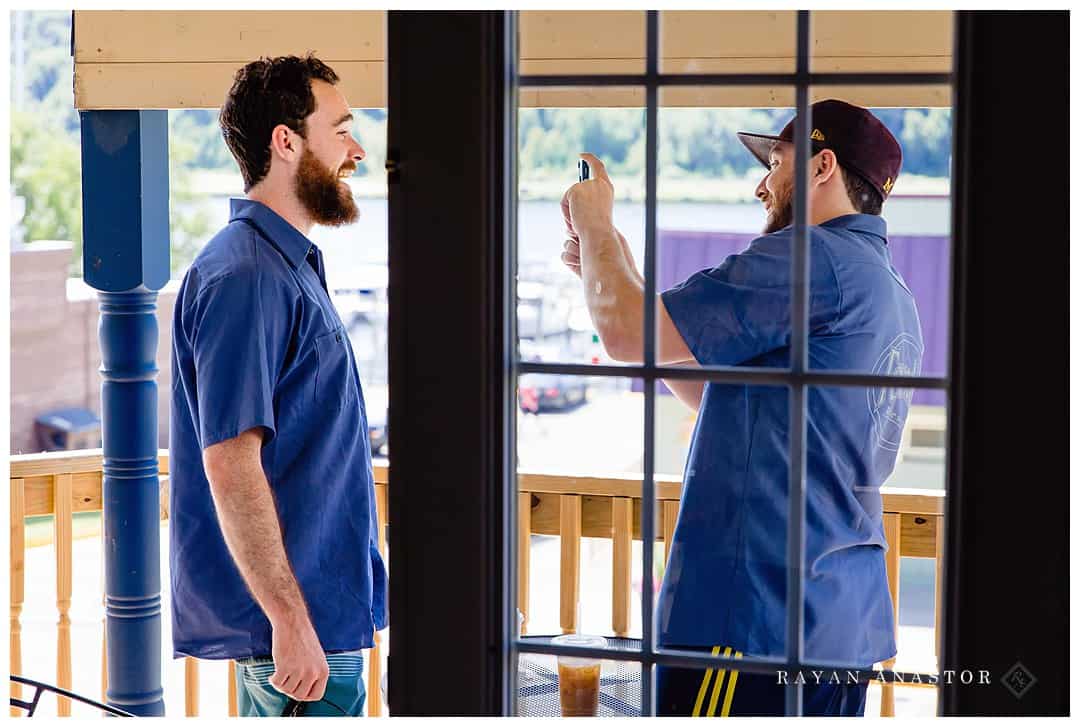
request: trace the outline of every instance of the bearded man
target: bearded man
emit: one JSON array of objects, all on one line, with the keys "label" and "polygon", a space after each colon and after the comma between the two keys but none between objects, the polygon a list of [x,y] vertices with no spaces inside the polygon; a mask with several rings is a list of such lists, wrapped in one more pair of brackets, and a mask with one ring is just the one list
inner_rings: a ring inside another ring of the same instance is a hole
[{"label": "bearded man", "polygon": [[[786,651],[789,394],[785,387],[736,385],[683,379],[665,382],[698,415],[685,471],[681,504],[655,614],[659,645],[740,658],[748,654],[783,659]],[[914,298],[891,263],[882,208],[901,169],[901,148],[889,130],[869,111],[836,99],[811,106],[811,157],[807,166],[810,252],[808,359],[810,368],[896,375],[918,374],[921,365],[922,339]],[[893,469],[910,399],[910,390],[812,386],[807,392],[805,604],[804,646],[804,661],[866,670],[895,655],[894,615],[887,582],[880,487]],[[791,353],[792,196],[795,182],[794,121],[776,136],[740,133],[739,138],[768,171],[754,192],[767,212],[765,231],[746,250],[664,292],[655,300],[657,365],[788,367]],[[586,302],[606,350],[616,361],[641,362],[645,291],[625,240],[612,224],[613,188],[600,160],[586,154],[595,178],[572,186],[562,200],[569,236],[561,259],[583,279]],[[689,669],[657,666],[657,702],[659,715],[712,716],[784,715],[787,680],[803,680],[805,715],[863,715],[867,685],[845,679],[815,681],[811,675],[742,673],[733,669]]]},{"label": "bearded man", "polygon": [[170,553],[174,656],[236,660],[240,715],[279,716],[286,710],[314,715],[360,715],[365,699],[362,650],[373,646],[373,632],[386,626],[386,572],[378,550],[372,469],[364,400],[349,339],[328,294],[322,254],[307,236],[314,224],[338,226],[356,221],[359,213],[346,180],[366,154],[351,132],[352,115],[334,71],[314,56],[256,60],[240,69],[221,109],[220,122],[224,137],[242,172],[246,197],[231,200],[231,221],[206,244],[185,275],[175,305],[172,346]]}]

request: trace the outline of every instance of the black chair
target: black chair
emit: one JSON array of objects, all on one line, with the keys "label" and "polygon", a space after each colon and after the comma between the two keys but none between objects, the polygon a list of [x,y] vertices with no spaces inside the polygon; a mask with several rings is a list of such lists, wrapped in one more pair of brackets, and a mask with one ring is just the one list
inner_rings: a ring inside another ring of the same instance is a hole
[{"label": "black chair", "polygon": [[11,682],[32,687],[35,691],[32,699],[28,702],[11,696],[10,701],[11,706],[26,710],[27,716],[32,717],[35,712],[42,694],[47,691],[79,702],[96,708],[113,716],[126,717],[132,717],[136,716],[121,709],[86,698],[64,689],[16,675],[10,675]]}]

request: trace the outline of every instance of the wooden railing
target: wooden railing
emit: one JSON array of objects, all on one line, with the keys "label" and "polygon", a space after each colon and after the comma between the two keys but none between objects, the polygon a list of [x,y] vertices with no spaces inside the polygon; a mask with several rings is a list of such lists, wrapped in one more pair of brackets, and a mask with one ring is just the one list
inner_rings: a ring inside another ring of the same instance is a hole
[{"label": "wooden railing", "polygon": [[[588,477],[523,473],[519,474],[518,602],[528,625],[530,534],[560,535],[560,626],[565,633],[577,629],[580,582],[580,543],[582,537],[610,538],[613,542],[613,565],[611,630],[616,636],[629,634],[632,603],[632,541],[640,538],[641,508],[640,477]],[[72,669],[70,631],[72,516],[75,512],[98,511],[102,509],[102,458],[100,450],[11,457],[10,523],[11,673],[22,673],[20,616],[24,598],[25,517],[54,514],[54,540],[57,568],[57,685],[70,689]],[[888,580],[895,614],[899,615],[899,569],[901,556],[937,559],[936,589],[940,592],[943,533],[943,493],[928,491],[883,488],[884,527],[889,546],[886,558]],[[656,477],[656,531],[667,556],[678,510],[681,482],[676,478]],[[386,558],[386,543],[388,468],[384,461],[374,465],[379,550]],[[369,652],[368,715],[382,715],[381,683],[381,636],[376,632],[374,648]],[[187,657],[185,665],[185,715],[199,715],[199,661]],[[162,477],[161,518],[168,519],[168,456],[163,451],[159,458]],[[881,716],[892,716],[895,711],[894,684],[881,684]],[[229,662],[228,715],[237,715],[235,665]],[[107,650],[102,631],[102,700],[105,701]],[[70,715],[68,699],[58,699],[58,715]],[[940,621],[940,596],[935,604],[935,635]],[[881,666],[891,668],[896,660],[890,660]]]},{"label": "wooden railing", "polygon": [[[640,539],[641,508],[640,477],[583,477],[542,474],[520,474],[518,502],[519,534],[518,559],[518,602],[528,622],[530,549],[528,534],[560,535],[560,626],[565,633],[576,631],[577,625],[577,605],[580,583],[580,538],[587,537],[613,539],[612,630],[616,636],[628,635],[631,610],[631,541]],[[882,488],[884,529],[889,547],[886,557],[887,577],[894,610],[894,630],[899,612],[899,577],[901,556],[936,559],[934,651],[937,655],[937,635],[940,622],[940,598],[943,533],[944,496],[942,492],[913,489]],[[656,534],[664,544],[665,562],[669,552],[679,506],[681,482],[678,478],[656,476]],[[895,715],[895,684],[881,683],[881,716]],[[895,658],[881,664],[888,670],[895,665]],[[902,686],[933,686],[904,681]]]},{"label": "wooden railing", "polygon": [[[69,615],[72,591],[72,517],[74,513],[100,511],[102,507],[102,450],[85,450],[72,452],[11,456],[10,493],[10,669],[12,674],[22,674],[21,616],[25,594],[25,517],[54,515],[53,540],[57,571],[56,606],[58,612],[56,685],[70,691],[72,684],[72,659]],[[381,679],[381,636],[375,633],[375,647],[369,653],[368,714],[377,717],[382,711],[379,683]],[[200,692],[198,660],[187,656],[185,660],[185,716],[198,716]],[[380,522],[378,538],[380,550],[385,556],[386,465],[376,467],[376,501]],[[161,479],[160,514],[162,520],[168,520],[168,454],[164,450],[158,454]],[[238,714],[234,662],[229,662],[227,695],[229,716]],[[103,622],[101,701],[106,701],[107,681],[107,647]],[[58,716],[71,716],[70,699],[57,697]],[[21,696],[21,686],[12,683],[12,696]],[[23,712],[12,708],[11,715],[17,716]]]}]

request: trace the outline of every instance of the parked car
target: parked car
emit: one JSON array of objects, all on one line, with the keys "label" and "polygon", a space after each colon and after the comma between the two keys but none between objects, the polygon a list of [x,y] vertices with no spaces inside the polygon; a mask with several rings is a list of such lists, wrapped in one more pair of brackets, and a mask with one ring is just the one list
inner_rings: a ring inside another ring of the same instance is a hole
[{"label": "parked car", "polygon": [[518,389],[518,399],[521,410],[526,413],[536,413],[563,410],[579,406],[588,400],[588,385],[586,377],[549,374],[527,374],[520,377]]},{"label": "parked car", "polygon": [[[520,376],[518,383],[518,400],[521,410],[526,413],[538,413],[546,411],[559,411],[579,406],[587,401],[588,393],[588,379],[584,376],[533,373]],[[522,361],[571,361],[578,358],[578,354],[563,340],[558,337],[553,337],[546,342],[523,339],[519,340],[519,352]]]}]

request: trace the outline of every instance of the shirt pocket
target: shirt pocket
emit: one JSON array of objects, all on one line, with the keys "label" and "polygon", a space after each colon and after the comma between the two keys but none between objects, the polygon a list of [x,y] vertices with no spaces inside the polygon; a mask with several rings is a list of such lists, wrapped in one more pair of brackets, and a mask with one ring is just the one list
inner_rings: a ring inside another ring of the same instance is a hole
[{"label": "shirt pocket", "polygon": [[340,411],[356,396],[351,359],[349,351],[349,340],[343,326],[318,337],[315,342],[316,357],[315,402],[318,408],[325,411]]}]

